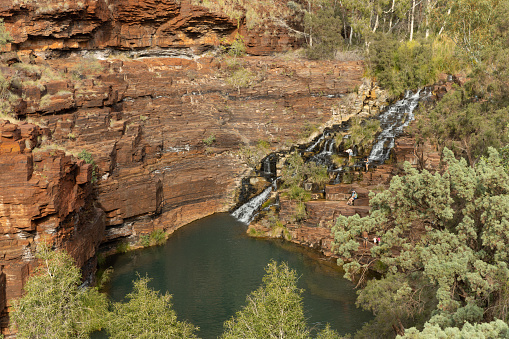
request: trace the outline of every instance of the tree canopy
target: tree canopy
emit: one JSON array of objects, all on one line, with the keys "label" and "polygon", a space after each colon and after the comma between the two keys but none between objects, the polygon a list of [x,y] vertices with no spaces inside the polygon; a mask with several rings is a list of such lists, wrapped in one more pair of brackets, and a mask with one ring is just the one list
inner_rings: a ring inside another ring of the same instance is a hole
[{"label": "tree canopy", "polygon": [[146,277],[139,277],[133,284],[133,291],[126,296],[127,302],[115,302],[112,306],[113,309],[108,322],[106,329],[111,338],[181,338],[186,339],[197,338],[194,332],[198,329],[186,322],[178,321],[175,311],[172,308],[171,299],[171,295],[167,293],[161,296],[157,291],[151,290],[148,286],[150,279]]},{"label": "tree canopy", "polygon": [[46,246],[39,246],[39,251],[37,255],[40,264],[37,268],[24,287],[24,296],[14,302],[14,310],[12,317],[14,325],[18,332],[18,338],[88,338],[89,333],[102,327],[104,318],[107,313],[107,300],[105,295],[100,293],[94,288],[81,287],[81,274],[79,268],[74,263],[73,259],[64,251],[52,251]]},{"label": "tree canopy", "polygon": [[[465,322],[487,322],[497,319],[508,320],[509,278],[509,176],[502,165],[498,152],[490,147],[488,157],[482,159],[473,167],[468,166],[464,159],[457,160],[449,149],[444,149],[444,170],[440,173],[420,172],[405,163],[406,175],[393,177],[388,190],[370,197],[371,213],[366,217],[339,217],[333,231],[336,253],[349,261],[344,266],[348,278],[352,279],[368,267],[378,269],[382,274],[382,278],[369,281],[364,289],[359,292],[358,304],[373,311],[377,318],[373,322],[388,332],[393,329],[402,334],[405,328],[412,326],[436,325],[443,329],[450,327],[462,327]],[[382,240],[381,245],[372,247],[368,253],[358,252],[360,245],[358,239],[363,231],[380,236]]]}]

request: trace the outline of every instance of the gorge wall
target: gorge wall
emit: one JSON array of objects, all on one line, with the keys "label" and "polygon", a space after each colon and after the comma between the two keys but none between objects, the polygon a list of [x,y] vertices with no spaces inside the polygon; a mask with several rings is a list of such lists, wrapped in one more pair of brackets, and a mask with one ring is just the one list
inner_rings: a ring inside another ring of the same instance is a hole
[{"label": "gorge wall", "polygon": [[136,55],[159,55],[192,57],[213,49],[222,41],[235,37],[237,33],[242,34],[249,54],[264,55],[278,51],[287,50],[300,45],[299,41],[290,35],[283,29],[275,25],[262,29],[246,29],[245,20],[234,20],[223,14],[211,13],[207,8],[194,5],[200,1],[186,0],[169,0],[165,1],[153,0],[83,0],[79,1],[63,0],[0,0],[0,18],[4,18],[7,29],[12,33],[12,50],[27,51],[54,51],[55,56],[70,50],[106,50],[110,49],[131,51]]},{"label": "gorge wall", "polygon": [[[159,229],[168,233],[198,218],[231,208],[242,177],[250,170],[246,164],[246,155],[259,150],[262,143],[272,150],[280,149],[306,138],[318,125],[362,111],[369,99],[369,88],[363,85],[363,64],[359,61],[314,62],[297,59],[290,54],[279,56],[255,56],[296,47],[298,41],[276,27],[271,35],[260,34],[223,16],[211,13],[186,1],[60,1],[0,0],[0,12],[13,39],[1,55],[1,75],[9,82],[13,115],[0,117],[0,246],[1,250],[0,301],[4,333],[13,299],[21,295],[24,283],[36,264],[34,252],[38,243],[44,241],[69,251],[88,276],[94,270],[99,245],[107,249],[122,241],[136,243],[140,236]],[[244,36],[250,56],[241,58],[203,53],[219,46],[224,37],[231,39],[238,31]],[[89,55],[104,56],[106,51],[124,54],[99,61]],[[91,155],[97,167],[77,158],[84,151]],[[125,56],[181,56],[133,59]]]}]

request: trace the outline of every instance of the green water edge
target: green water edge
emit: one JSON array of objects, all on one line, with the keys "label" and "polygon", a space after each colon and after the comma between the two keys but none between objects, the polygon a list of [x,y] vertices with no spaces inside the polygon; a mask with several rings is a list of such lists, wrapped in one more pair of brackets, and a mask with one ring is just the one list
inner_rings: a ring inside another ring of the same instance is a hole
[{"label": "green water edge", "polygon": [[[265,267],[272,259],[278,262],[287,262],[292,269],[296,270],[299,277],[298,286],[304,290],[303,297],[305,313],[309,325],[315,332],[324,328],[326,323],[341,334],[353,333],[374,317],[371,313],[359,309],[355,306],[356,292],[352,283],[342,277],[344,272],[332,261],[322,256],[315,251],[278,239],[261,239],[249,237],[246,233],[247,226],[226,213],[218,213],[191,223],[175,231],[164,245],[135,250],[124,254],[118,254],[108,257],[105,266],[114,268],[110,282],[105,286],[105,290],[113,301],[121,301],[132,289],[132,282],[139,275],[153,278],[148,286],[163,293],[168,292],[173,295],[172,301],[179,320],[185,320],[200,328],[198,334],[202,339],[216,338],[222,334],[224,321],[230,318],[245,305],[247,295],[261,285]],[[95,333],[92,338],[106,338],[105,333]]]}]

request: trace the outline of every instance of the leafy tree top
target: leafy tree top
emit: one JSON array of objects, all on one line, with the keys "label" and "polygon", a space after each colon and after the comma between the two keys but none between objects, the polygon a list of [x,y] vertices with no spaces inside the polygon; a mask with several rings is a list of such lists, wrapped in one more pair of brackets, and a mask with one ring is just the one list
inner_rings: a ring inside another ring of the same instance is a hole
[{"label": "leafy tree top", "polygon": [[[339,217],[332,231],[335,238],[335,251],[349,262],[344,267],[350,280],[357,273],[378,261],[378,266],[384,273],[383,279],[369,283],[367,288],[360,293],[359,303],[377,313],[386,311],[395,314],[401,305],[407,311],[396,313],[396,319],[411,317],[431,307],[434,315],[428,314],[429,323],[444,326],[458,326],[468,320],[491,320],[496,318],[507,319],[508,313],[505,306],[509,300],[508,286],[509,236],[509,174],[504,170],[497,150],[490,148],[488,157],[481,159],[475,167],[469,167],[464,159],[457,160],[449,149],[444,149],[444,173],[420,172],[405,164],[406,176],[394,177],[388,190],[371,196],[372,213],[366,217]],[[363,230],[382,238],[382,245],[372,247],[368,253],[359,252],[360,244],[359,239]],[[394,281],[384,289],[385,296],[369,296],[378,286],[382,286],[389,278]],[[432,302],[420,296],[424,290],[431,294]],[[366,260],[365,254],[372,258]]]}]

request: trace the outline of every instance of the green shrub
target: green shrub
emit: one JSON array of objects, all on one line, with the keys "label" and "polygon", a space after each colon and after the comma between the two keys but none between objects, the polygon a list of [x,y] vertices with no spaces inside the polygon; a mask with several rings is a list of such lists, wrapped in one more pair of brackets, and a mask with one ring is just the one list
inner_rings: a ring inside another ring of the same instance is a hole
[{"label": "green shrub", "polygon": [[1,47],[12,41],[12,39],[8,31],[5,29],[4,20],[0,18],[0,47]]},{"label": "green shrub", "polygon": [[375,41],[370,49],[369,60],[371,71],[378,81],[381,87],[388,89],[394,95],[398,95],[409,89],[416,89],[432,83],[436,81],[439,71],[436,65],[432,62],[433,52],[431,40],[399,42],[384,36]]},{"label": "green shrub", "polygon": [[83,160],[88,164],[92,164],[92,180],[91,182],[93,183],[97,181],[98,167],[95,163],[94,158],[93,160],[92,154],[85,150],[83,150],[78,154],[78,158]]},{"label": "green shrub", "polygon": [[159,229],[158,230],[154,230],[150,235],[151,242],[152,242],[157,245],[161,245],[165,243],[166,239],[166,234],[163,230]]},{"label": "green shrub", "polygon": [[304,202],[298,202],[296,206],[293,217],[296,222],[299,222],[303,220],[307,217],[306,207]]},{"label": "green shrub", "polygon": [[343,42],[343,38],[341,32],[343,25],[340,15],[339,6],[324,6],[315,12],[307,12],[304,18],[304,23],[311,36],[312,41],[306,49],[306,56],[311,59],[335,59],[336,51],[342,48]]},{"label": "green shrub", "polygon": [[[349,130],[350,138],[344,140],[344,148],[350,148],[357,144],[358,149],[360,154],[369,152],[377,134],[381,131],[380,126],[380,121],[376,119],[364,120],[357,118],[353,118],[351,121],[351,126]],[[336,137],[336,143],[339,144],[343,141],[343,135],[339,133]]]},{"label": "green shrub", "polygon": [[78,63],[75,64],[71,69],[71,73],[74,75],[78,77],[90,74],[91,73],[97,73],[101,72],[105,69],[104,68],[97,59],[93,58],[81,58]]},{"label": "green shrub", "polygon": [[139,242],[143,247],[147,247],[157,245],[161,245],[165,243],[166,239],[166,233],[162,230],[154,230],[149,234],[145,234],[140,236]]},{"label": "green shrub", "polygon": [[215,136],[214,134],[210,134],[209,136],[204,139],[203,138],[203,143],[208,146],[212,145],[216,140]]},{"label": "green shrub", "polygon": [[141,235],[139,240],[140,244],[144,247],[149,247],[151,244],[150,234],[144,234],[146,235]]},{"label": "green shrub", "polygon": [[240,57],[246,54],[246,48],[243,37],[239,34],[238,33],[235,39],[231,44],[228,50],[228,54],[233,57]]},{"label": "green shrub", "polygon": [[249,87],[254,80],[255,79],[255,75],[249,70],[245,68],[240,68],[236,70],[226,78],[226,82],[231,86],[238,90],[239,94],[240,93],[240,89],[245,87]]},{"label": "green shrub", "polygon": [[288,195],[289,199],[294,200],[301,202],[309,201],[311,198],[311,194],[298,185],[294,185],[292,186],[291,186],[288,192]]},{"label": "green shrub", "polygon": [[116,248],[116,252],[119,253],[126,253],[131,250],[131,246],[128,241],[123,241],[118,244],[117,244]]}]

